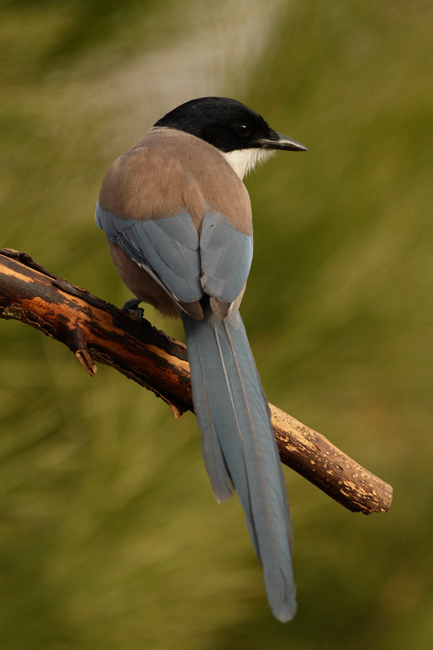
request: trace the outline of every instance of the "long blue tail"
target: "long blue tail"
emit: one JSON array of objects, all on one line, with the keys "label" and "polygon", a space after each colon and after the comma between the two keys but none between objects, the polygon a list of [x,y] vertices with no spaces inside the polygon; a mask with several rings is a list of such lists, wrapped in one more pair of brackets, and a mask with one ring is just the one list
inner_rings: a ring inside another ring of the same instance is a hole
[{"label": "long blue tail", "polygon": [[245,513],[248,531],[263,568],[267,595],[273,614],[281,621],[290,620],[296,612],[295,589],[292,572],[291,557],[292,526],[283,474],[271,423],[267,402],[239,312],[235,311],[222,321],[207,309],[203,320],[194,320],[183,313],[183,320],[190,364],[194,405],[202,435],[203,456],[216,498],[220,501],[227,500],[236,488]]}]

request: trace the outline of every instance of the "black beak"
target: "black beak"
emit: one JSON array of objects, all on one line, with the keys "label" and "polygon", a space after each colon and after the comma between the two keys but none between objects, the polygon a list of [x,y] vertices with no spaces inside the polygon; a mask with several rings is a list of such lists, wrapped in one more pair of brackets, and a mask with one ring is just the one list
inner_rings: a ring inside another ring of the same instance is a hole
[{"label": "black beak", "polygon": [[271,130],[267,138],[260,139],[260,144],[263,149],[285,150],[292,151],[307,151],[307,148],[298,142],[280,133]]}]

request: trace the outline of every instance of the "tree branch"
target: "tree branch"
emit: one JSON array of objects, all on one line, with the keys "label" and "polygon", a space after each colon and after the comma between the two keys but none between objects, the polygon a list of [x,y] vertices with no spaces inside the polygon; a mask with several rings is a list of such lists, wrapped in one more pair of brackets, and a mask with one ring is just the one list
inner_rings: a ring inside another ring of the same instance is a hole
[{"label": "tree branch", "polygon": [[[187,353],[184,345],[152,327],[147,320],[138,321],[124,312],[46,270],[26,254],[9,249],[0,249],[0,318],[21,320],[68,346],[74,353],[88,374],[92,376],[97,372],[95,362],[100,362],[115,368],[120,372],[156,394],[169,404],[175,418],[180,417],[185,410],[193,410]],[[274,406],[270,405],[272,421],[282,461],[348,509],[368,514],[388,511],[392,500],[392,487],[362,467],[329,442],[325,437],[309,428]]]}]

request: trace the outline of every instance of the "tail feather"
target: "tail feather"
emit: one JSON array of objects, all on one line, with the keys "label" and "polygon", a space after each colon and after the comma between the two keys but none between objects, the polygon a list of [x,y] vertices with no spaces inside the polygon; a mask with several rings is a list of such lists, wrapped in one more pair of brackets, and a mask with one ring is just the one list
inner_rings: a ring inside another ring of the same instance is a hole
[{"label": "tail feather", "polygon": [[291,546],[292,528],[283,475],[267,404],[239,311],[234,311],[223,321],[207,310],[203,320],[197,321],[183,315],[190,364],[195,410],[202,433],[204,459],[216,497],[221,500],[229,497],[234,484],[245,512],[248,530],[257,554],[262,564],[269,603],[275,616],[283,621],[291,619],[296,611],[295,592],[291,562]]},{"label": "tail feather", "polygon": [[194,403],[200,405],[195,407],[196,414],[202,435],[202,451],[205,464],[216,500],[220,502],[229,500],[235,490],[214,425],[205,379],[203,362],[198,337],[193,334],[195,321],[184,314],[183,317],[185,330],[188,342],[188,353],[190,361],[194,398]]}]

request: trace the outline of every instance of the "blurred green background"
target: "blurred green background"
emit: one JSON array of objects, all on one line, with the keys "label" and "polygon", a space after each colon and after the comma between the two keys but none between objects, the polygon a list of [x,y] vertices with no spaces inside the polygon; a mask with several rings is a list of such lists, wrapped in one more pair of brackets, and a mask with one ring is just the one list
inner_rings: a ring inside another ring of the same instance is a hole
[{"label": "blurred green background", "polygon": [[[4,650],[272,649],[299,650],[430,650],[433,646],[433,499],[432,372],[433,4],[425,1],[272,0],[260,1],[136,0],[3,0],[0,6],[0,201],[0,245],[25,251],[50,270],[120,306],[129,296],[111,264],[103,236],[94,225],[93,212],[102,176],[112,160],[138,141],[161,115],[189,98],[212,94],[235,97],[261,112],[274,127],[308,146],[307,155],[280,154],[247,179],[255,214],[255,257],[242,311],[268,399],[320,432],[395,488],[395,502],[387,515],[353,515],[285,467],[295,527],[294,561],[299,607],[295,620],[285,626],[271,618],[259,569],[237,500],[217,507],[201,459],[199,433],[192,413],[175,421],[161,400],[102,365],[92,381],[67,349],[18,322],[0,321],[0,647]],[[183,336],[179,324],[163,321],[148,308],[147,317],[174,336]]]}]

